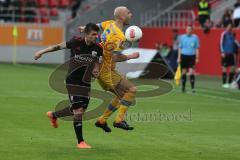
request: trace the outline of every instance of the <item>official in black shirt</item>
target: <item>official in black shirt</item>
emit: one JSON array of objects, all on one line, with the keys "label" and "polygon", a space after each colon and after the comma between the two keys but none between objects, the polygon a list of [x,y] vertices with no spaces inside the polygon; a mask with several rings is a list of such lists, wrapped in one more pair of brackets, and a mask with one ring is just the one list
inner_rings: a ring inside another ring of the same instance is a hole
[{"label": "official in black shirt", "polygon": [[[69,96],[69,99],[71,103],[70,110],[69,107],[62,110],[73,111],[74,121],[73,119],[73,124],[76,135],[78,141],[77,148],[91,148],[91,146],[86,143],[83,139],[82,132],[82,116],[87,108],[89,103],[90,96],[89,95],[91,84],[90,85],[92,74],[95,78],[99,75],[100,64],[102,60],[102,55],[103,50],[100,44],[96,43],[98,36],[99,29],[97,25],[92,23],[86,24],[85,33],[85,37],[76,36],[66,42],[51,46],[45,49],[39,51],[35,53],[35,60],[39,59],[43,55],[47,53],[52,52],[59,50],[66,49],[71,49],[71,58],[68,63],[69,67],[68,73],[66,76],[66,81],[65,81]],[[56,128],[58,127],[57,118],[58,117],[57,112],[53,112],[49,111],[47,115],[50,119],[53,127]]]}]

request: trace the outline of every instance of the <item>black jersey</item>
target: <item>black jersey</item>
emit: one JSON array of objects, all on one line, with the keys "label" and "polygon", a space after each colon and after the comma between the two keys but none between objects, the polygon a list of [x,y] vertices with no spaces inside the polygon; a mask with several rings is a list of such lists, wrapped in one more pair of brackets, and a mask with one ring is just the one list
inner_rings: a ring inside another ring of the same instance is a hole
[{"label": "black jersey", "polygon": [[92,72],[94,65],[95,62],[101,62],[102,60],[103,51],[102,47],[98,44],[97,43],[90,46],[86,44],[85,39],[79,36],[76,36],[66,42],[66,47],[71,50],[71,59],[69,63],[69,69],[68,74],[66,78],[66,82],[67,84],[71,84],[85,86],[90,86]]}]

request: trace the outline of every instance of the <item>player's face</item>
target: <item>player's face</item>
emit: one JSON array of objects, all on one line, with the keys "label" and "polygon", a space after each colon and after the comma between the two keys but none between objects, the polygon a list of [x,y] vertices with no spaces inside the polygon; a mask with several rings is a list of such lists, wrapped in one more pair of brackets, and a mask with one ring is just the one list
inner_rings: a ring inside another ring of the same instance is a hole
[{"label": "player's face", "polygon": [[231,32],[232,30],[232,25],[230,23],[227,27],[227,31]]},{"label": "player's face", "polygon": [[186,32],[188,35],[191,35],[193,31],[192,27],[187,27]]},{"label": "player's face", "polygon": [[127,25],[129,24],[132,17],[133,16],[129,9],[126,9],[124,19],[125,17],[124,22],[124,24]]},{"label": "player's face", "polygon": [[91,31],[87,34],[86,34],[85,38],[86,36],[86,42],[90,44],[95,44],[98,37],[98,32],[96,31]]}]

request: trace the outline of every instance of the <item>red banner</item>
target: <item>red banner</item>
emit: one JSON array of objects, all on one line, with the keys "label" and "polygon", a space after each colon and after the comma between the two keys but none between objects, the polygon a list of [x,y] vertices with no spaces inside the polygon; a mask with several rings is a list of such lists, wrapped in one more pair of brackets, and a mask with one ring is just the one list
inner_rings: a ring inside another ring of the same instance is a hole
[{"label": "red banner", "polygon": [[[196,67],[197,67],[197,72],[201,74],[210,75],[221,75],[221,67],[220,46],[220,39],[221,33],[225,30],[221,29],[213,29],[207,34],[204,33],[202,29],[196,29],[195,28],[194,33],[198,35],[200,40],[200,60]],[[157,28],[155,29],[143,28],[143,37],[140,41],[140,47],[143,48],[155,48],[155,45],[157,42],[166,43],[169,45],[172,45],[173,39],[173,30],[168,28],[160,28],[162,29]],[[240,41],[240,30],[234,30],[234,31],[237,35],[237,36]],[[179,31],[180,35],[186,31],[183,29]]]}]

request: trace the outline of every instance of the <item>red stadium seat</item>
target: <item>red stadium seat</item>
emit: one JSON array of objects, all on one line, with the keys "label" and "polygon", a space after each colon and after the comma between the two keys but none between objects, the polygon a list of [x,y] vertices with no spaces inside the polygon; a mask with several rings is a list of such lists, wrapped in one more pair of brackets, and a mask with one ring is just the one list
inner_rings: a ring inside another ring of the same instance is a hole
[{"label": "red stadium seat", "polygon": [[39,12],[41,23],[49,23],[49,12],[47,8],[41,7],[43,8],[39,8]]},{"label": "red stadium seat", "polygon": [[47,6],[47,0],[37,0],[37,5],[40,7]]},{"label": "red stadium seat", "polygon": [[57,8],[52,8],[50,11],[50,16],[56,17],[59,16],[59,13]]},{"label": "red stadium seat", "polygon": [[71,0],[59,0],[59,7],[64,8],[66,8],[71,5]]},{"label": "red stadium seat", "polygon": [[41,23],[49,23],[49,18],[45,17],[47,18],[41,18]]},{"label": "red stadium seat", "polygon": [[58,4],[58,0],[48,0],[48,6],[51,8],[56,7],[60,4]]},{"label": "red stadium seat", "polygon": [[39,8],[39,12],[40,16],[48,16],[48,9],[43,7],[41,8]]}]

